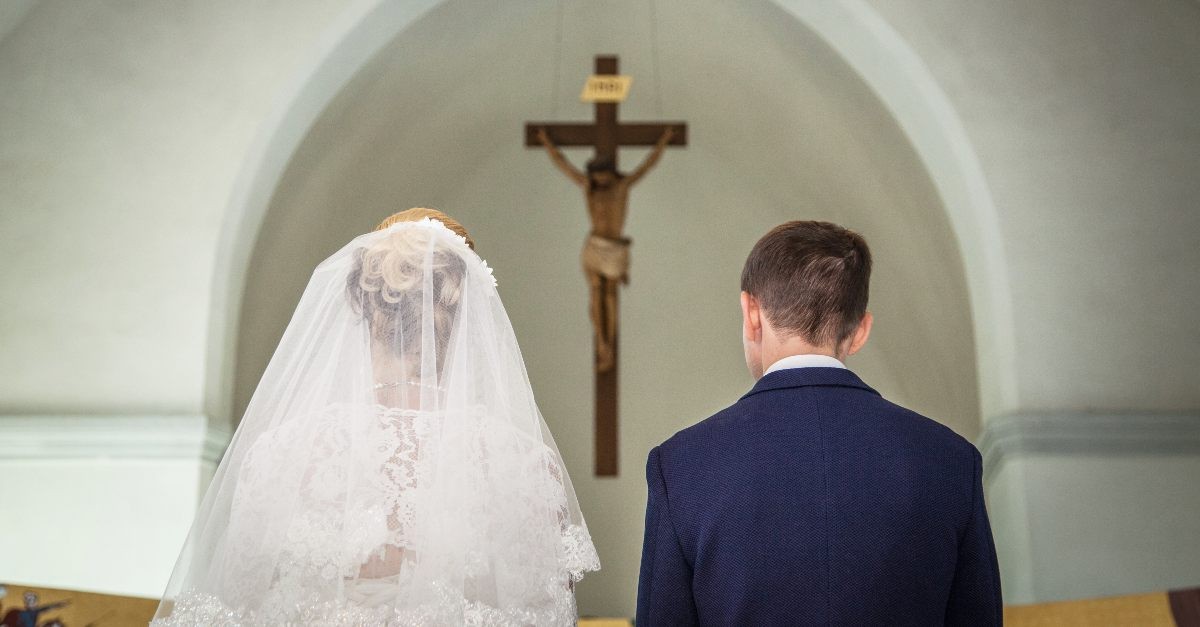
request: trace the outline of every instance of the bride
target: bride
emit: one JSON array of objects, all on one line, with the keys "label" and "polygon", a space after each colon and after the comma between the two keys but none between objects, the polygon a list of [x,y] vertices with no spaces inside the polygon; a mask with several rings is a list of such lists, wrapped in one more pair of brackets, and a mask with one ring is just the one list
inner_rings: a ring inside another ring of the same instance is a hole
[{"label": "bride", "polygon": [[388,218],[375,232],[357,237],[316,268],[277,350],[263,376],[203,502],[152,625],[571,625],[577,620],[573,584],[600,565],[561,458],[534,401],[518,345],[488,267],[459,223],[431,209],[411,209]]}]

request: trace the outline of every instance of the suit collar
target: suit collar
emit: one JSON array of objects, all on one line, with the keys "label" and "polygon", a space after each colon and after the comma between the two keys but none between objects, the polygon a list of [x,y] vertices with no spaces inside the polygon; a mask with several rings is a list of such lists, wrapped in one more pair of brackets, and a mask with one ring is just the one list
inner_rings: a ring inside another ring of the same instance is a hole
[{"label": "suit collar", "polygon": [[827,386],[859,388],[879,396],[879,393],[865,383],[850,370],[842,368],[820,367],[805,367],[780,370],[764,375],[747,394],[742,397],[743,399],[756,394],[780,389],[813,386]]}]

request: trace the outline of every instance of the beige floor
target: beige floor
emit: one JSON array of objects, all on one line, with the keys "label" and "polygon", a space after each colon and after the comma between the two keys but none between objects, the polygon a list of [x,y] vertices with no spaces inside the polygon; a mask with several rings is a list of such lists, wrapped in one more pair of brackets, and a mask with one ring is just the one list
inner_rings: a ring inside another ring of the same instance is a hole
[{"label": "beige floor", "polygon": [[1073,627],[1077,626],[1098,627],[1124,627],[1128,626],[1151,627],[1172,627],[1176,626],[1166,592],[1078,601],[1071,601],[1022,606],[1010,606],[1005,609],[1004,624],[1009,627]]}]

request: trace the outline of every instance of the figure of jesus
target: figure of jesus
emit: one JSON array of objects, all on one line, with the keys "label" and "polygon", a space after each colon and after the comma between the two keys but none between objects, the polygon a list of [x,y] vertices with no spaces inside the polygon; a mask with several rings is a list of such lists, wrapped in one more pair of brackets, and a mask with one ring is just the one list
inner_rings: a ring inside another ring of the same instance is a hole
[{"label": "figure of jesus", "polygon": [[656,165],[673,136],[673,131],[667,127],[648,157],[630,174],[622,174],[611,159],[594,158],[587,163],[586,174],[580,171],[568,161],[543,128],[538,130],[538,138],[545,148],[556,167],[584,191],[591,225],[591,229],[582,253],[582,264],[590,286],[590,316],[593,324],[597,372],[608,372],[614,365],[617,328],[617,283],[628,283],[629,251],[631,240],[623,235],[630,189]]}]

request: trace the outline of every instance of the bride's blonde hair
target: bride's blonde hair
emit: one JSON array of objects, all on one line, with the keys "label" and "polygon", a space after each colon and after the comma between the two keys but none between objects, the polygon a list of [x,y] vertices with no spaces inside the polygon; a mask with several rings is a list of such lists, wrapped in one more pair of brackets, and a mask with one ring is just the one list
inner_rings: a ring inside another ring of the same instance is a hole
[{"label": "bride's blonde hair", "polygon": [[[435,232],[422,229],[406,230],[379,239],[374,243],[355,252],[357,262],[347,278],[348,295],[352,305],[367,323],[373,338],[380,343],[391,348],[398,355],[416,355],[420,349],[422,288],[425,270],[425,256]],[[449,340],[452,324],[457,313],[465,271],[463,260],[457,253],[447,249],[435,249],[432,253],[431,264],[434,327],[439,368]],[[473,250],[474,242],[461,223],[442,212],[429,208],[413,208],[390,215],[374,229],[379,232],[400,222],[435,219],[463,238]]]},{"label": "bride's blonde hair", "polygon": [[462,224],[450,216],[436,209],[421,207],[417,207],[398,212],[386,218],[376,227],[375,231],[383,230],[397,223],[407,221],[417,221],[428,218],[440,221],[451,230],[465,239],[469,247],[474,248],[474,241]]}]

